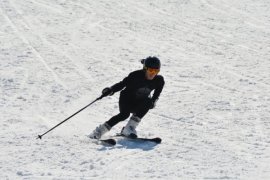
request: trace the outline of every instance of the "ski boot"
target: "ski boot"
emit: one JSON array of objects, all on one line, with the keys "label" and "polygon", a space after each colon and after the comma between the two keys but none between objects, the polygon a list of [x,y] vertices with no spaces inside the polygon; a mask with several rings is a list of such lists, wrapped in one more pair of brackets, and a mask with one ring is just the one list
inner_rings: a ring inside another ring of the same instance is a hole
[{"label": "ski boot", "polygon": [[96,128],[90,135],[88,135],[89,138],[94,139],[100,139],[102,135],[103,136],[106,132],[110,131],[111,127],[106,123],[105,123],[103,124],[102,124],[97,127]]},{"label": "ski boot", "polygon": [[130,118],[130,119],[125,127],[123,127],[121,131],[121,135],[131,138],[135,139],[136,137],[137,139],[137,133],[136,128],[140,122],[141,120],[140,118],[134,115],[133,114]]}]

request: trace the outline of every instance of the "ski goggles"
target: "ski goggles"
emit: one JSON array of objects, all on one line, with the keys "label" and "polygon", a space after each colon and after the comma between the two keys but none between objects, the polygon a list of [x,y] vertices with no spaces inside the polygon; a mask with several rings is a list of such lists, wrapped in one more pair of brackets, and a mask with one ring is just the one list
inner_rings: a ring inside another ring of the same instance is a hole
[{"label": "ski goggles", "polygon": [[158,74],[160,70],[161,69],[150,68],[145,69],[151,74]]}]

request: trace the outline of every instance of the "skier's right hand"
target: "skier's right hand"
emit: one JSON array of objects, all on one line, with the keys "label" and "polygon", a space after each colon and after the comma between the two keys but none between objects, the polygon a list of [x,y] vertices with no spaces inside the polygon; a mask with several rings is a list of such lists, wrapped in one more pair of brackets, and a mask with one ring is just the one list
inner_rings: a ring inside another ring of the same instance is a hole
[{"label": "skier's right hand", "polygon": [[109,96],[110,94],[110,96],[114,94],[114,93],[110,87],[107,87],[102,90],[102,94],[105,98],[105,96]]}]

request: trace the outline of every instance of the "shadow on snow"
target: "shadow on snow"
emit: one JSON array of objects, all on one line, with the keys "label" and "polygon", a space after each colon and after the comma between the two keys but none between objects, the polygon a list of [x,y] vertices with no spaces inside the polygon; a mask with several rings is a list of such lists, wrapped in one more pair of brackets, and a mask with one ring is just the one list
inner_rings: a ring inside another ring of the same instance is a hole
[{"label": "shadow on snow", "polygon": [[[148,142],[140,140],[128,139],[120,139],[120,137],[117,141],[117,142],[116,146],[112,147],[111,149],[117,148],[118,149],[140,149],[144,151],[149,151],[154,149],[158,144],[157,144],[153,142]],[[101,150],[99,151],[108,150],[108,148],[104,147],[102,148],[98,150]]]}]

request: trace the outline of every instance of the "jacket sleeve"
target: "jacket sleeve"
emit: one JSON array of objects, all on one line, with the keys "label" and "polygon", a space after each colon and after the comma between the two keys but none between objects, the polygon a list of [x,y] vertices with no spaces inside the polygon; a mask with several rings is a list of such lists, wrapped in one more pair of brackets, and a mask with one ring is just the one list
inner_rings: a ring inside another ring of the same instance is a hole
[{"label": "jacket sleeve", "polygon": [[111,88],[113,92],[114,93],[120,91],[125,87],[126,87],[127,84],[130,78],[130,75],[126,77],[121,81],[113,85]]},{"label": "jacket sleeve", "polygon": [[160,80],[157,87],[154,92],[152,99],[153,102],[156,102],[158,99],[163,89],[165,82],[163,77],[161,76]]}]

